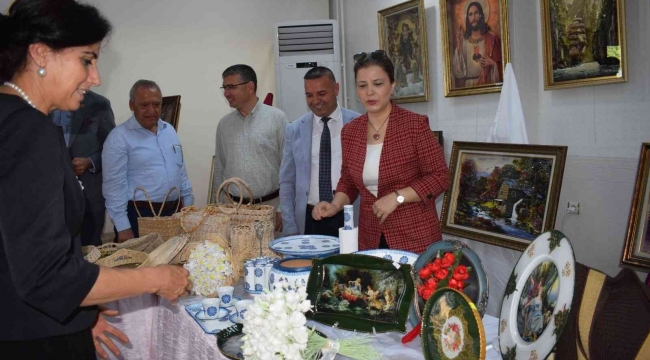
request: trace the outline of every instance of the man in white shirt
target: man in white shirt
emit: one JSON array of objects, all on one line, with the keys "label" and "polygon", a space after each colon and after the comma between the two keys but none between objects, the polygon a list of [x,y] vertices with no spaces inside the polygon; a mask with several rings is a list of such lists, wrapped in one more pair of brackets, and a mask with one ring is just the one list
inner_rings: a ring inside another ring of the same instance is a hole
[{"label": "man in white shirt", "polygon": [[311,234],[338,236],[338,229],[343,226],[343,213],[318,221],[314,220],[310,214],[313,207],[321,201],[331,201],[340,177],[342,157],[341,140],[341,128],[360,114],[340,107],[336,98],[339,91],[339,85],[330,69],[323,67],[314,67],[304,75],[304,83],[306,99],[310,112],[286,126],[284,138],[284,148],[280,174],[280,200],[284,235]]}]

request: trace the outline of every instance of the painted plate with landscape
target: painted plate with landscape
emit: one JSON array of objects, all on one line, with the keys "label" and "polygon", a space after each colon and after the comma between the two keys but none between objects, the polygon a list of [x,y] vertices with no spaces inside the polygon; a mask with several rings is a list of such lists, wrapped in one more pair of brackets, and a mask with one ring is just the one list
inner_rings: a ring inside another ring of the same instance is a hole
[{"label": "painted plate with landscape", "polygon": [[569,315],[575,283],[575,258],[570,242],[561,232],[554,230],[542,234],[525,250],[515,267],[508,281],[502,305],[499,328],[499,347],[504,360],[545,359],[555,346],[557,340],[561,335]]},{"label": "painted plate with landscape", "polygon": [[472,301],[464,294],[454,289],[444,288],[435,292],[429,299],[424,307],[421,335],[423,353],[426,360],[469,359],[485,360],[486,352],[486,341],[484,329],[481,317]]}]

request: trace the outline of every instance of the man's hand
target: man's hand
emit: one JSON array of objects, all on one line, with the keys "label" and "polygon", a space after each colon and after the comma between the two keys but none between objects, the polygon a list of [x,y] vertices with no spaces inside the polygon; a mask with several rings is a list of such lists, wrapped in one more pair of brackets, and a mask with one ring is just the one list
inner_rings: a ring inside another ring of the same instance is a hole
[{"label": "man's hand", "polygon": [[189,278],[189,272],[181,266],[171,265],[161,265],[153,268],[157,271],[157,277],[161,282],[162,286],[156,291],[157,295],[166,299],[172,303],[175,303],[179,297],[187,296],[192,289],[192,284]]},{"label": "man's hand", "polygon": [[130,228],[118,232],[118,240],[117,238],[118,243],[121,243],[126,241],[135,237],[133,232],[131,228]]},{"label": "man's hand", "polygon": [[91,164],[92,164],[90,159],[88,158],[74,158],[72,161],[73,167],[76,175],[79,176],[81,175],[90,168]]},{"label": "man's hand", "polygon": [[278,232],[282,232],[283,226],[281,212],[276,212],[275,227],[275,231]]},{"label": "man's hand", "polygon": [[100,307],[98,317],[92,329],[93,342],[97,353],[102,359],[108,359],[108,355],[101,345],[102,342],[115,356],[120,356],[120,351],[113,342],[111,338],[106,335],[111,334],[123,343],[125,344],[129,342],[128,337],[121,331],[114,327],[105,320],[103,316],[115,316],[120,313],[116,310],[112,310]]},{"label": "man's hand", "polygon": [[459,26],[459,28],[456,34],[456,48],[459,52],[462,51],[462,47],[464,36],[464,34],[461,26]]},{"label": "man's hand", "polygon": [[483,55],[479,61],[480,65],[483,68],[495,65],[496,63],[495,61],[486,55],[484,55],[484,57]]},{"label": "man's hand", "polygon": [[317,204],[312,211],[312,216],[314,220],[319,221],[325,218],[331,217],[335,215],[339,212],[339,208],[335,205],[329,202],[322,201]]}]

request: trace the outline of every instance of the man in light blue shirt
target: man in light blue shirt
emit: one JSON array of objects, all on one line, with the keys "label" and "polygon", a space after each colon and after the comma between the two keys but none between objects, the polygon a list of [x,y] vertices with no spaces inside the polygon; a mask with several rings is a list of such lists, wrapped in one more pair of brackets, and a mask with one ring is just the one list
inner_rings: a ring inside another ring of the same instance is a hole
[{"label": "man in light blue shirt", "polygon": [[143,187],[147,192],[152,202],[156,213],[162,208],[162,216],[168,216],[174,213],[180,200],[176,191],[172,192],[164,206],[162,202],[169,191],[174,187],[179,188],[183,206],[193,205],[194,201],[193,191],[186,172],[180,141],[173,127],[160,119],[162,103],[162,94],[156,82],[146,80],[139,80],[131,87],[129,105],[134,115],[112,131],[105,142],[102,155],[103,163],[103,189],[108,213],[116,228],[118,243],[135,237],[139,237],[136,208],[144,218],[153,216],[145,195],[139,190],[133,199],[134,190],[138,187]]}]

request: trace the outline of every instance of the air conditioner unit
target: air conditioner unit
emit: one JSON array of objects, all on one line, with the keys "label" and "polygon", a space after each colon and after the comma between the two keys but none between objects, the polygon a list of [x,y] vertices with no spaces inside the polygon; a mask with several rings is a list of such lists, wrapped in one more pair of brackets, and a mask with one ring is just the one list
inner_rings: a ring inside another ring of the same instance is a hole
[{"label": "air conditioner unit", "polygon": [[[316,66],[323,66],[329,68],[333,72],[337,82],[341,81],[341,67],[338,22],[334,20],[306,20],[304,21],[281,22],[275,25],[276,40],[274,45],[276,82],[276,106],[285,112],[289,121],[293,121],[309,111],[305,99],[303,78],[307,71]],[[341,103],[341,94],[339,94],[339,103]]]}]

